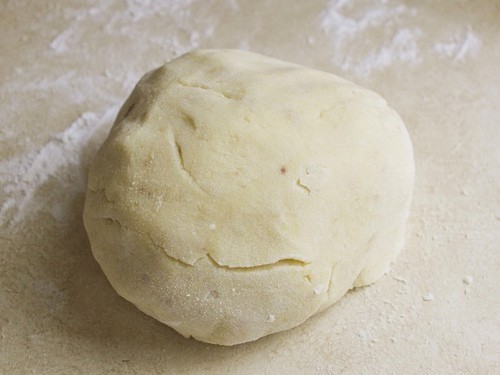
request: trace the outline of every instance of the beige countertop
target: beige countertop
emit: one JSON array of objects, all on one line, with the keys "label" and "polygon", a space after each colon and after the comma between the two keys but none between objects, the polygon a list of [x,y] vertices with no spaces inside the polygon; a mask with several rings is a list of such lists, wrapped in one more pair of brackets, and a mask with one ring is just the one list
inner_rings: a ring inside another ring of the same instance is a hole
[{"label": "beige countertop", "polygon": [[[66,1],[4,1],[0,4],[0,74],[0,373],[5,374],[185,374],[492,374],[500,370],[500,5],[496,0],[421,2],[399,1],[300,1],[186,0],[157,2],[148,0]],[[87,167],[99,144],[103,141],[118,108],[143,73],[187,51],[199,47],[242,48],[338,74],[381,93],[405,120],[414,145],[417,175],[405,249],[387,276],[372,286],[349,292],[339,303],[295,329],[235,347],[220,347],[189,340],[145,315],[115,293],[92,256],[81,218]]]}]

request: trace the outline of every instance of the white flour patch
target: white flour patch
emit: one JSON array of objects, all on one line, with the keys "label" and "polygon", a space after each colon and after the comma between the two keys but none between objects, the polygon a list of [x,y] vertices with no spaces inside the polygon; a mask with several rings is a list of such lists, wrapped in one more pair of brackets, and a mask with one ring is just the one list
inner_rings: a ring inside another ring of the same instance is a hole
[{"label": "white flour patch", "polygon": [[54,38],[49,45],[49,47],[53,50],[58,53],[61,53],[67,50],[67,40],[71,35],[73,33],[73,29],[69,28],[68,28]]},{"label": "white flour patch", "polygon": [[422,296],[423,301],[428,302],[432,301],[434,300],[434,296],[433,293],[427,293]]},{"label": "white flour patch", "polygon": [[75,35],[78,31],[78,27],[85,19],[87,15],[86,13],[80,13],[75,16],[74,22],[72,21],[71,25],[58,35],[50,42],[49,47],[57,53],[61,53],[66,52],[69,48],[69,43],[75,42],[71,39],[74,39]]},{"label": "white flour patch", "polygon": [[[354,73],[358,77],[367,77],[373,72],[381,71],[397,63],[409,66],[421,63],[424,57],[430,54],[427,46],[423,52],[419,43],[425,33],[428,38],[429,34],[418,26],[419,21],[416,9],[403,4],[392,4],[387,1],[359,4],[359,1],[331,0],[325,10],[320,14],[319,23],[321,30],[329,37],[331,48],[331,62],[343,71]],[[454,35],[442,37],[443,32],[438,32],[431,47],[432,52],[459,62],[475,55],[482,42],[470,26],[465,26]],[[313,40],[308,44],[314,44]]]},{"label": "white flour patch", "polygon": [[461,61],[476,53],[481,43],[479,39],[469,26],[465,31],[460,32],[453,36],[444,40],[436,42],[434,45],[434,51],[441,55],[443,55],[456,61]]},{"label": "white flour patch", "polygon": [[[17,224],[43,210],[51,214],[61,224],[65,222],[69,206],[76,194],[85,192],[86,174],[86,167],[97,148],[97,142],[92,142],[93,138],[98,136],[101,140],[103,133],[107,131],[115,118],[119,107],[115,106],[100,114],[85,112],[64,131],[53,136],[45,145],[38,149],[17,157],[0,162],[0,179],[3,183],[2,189],[7,198],[0,208],[0,225],[10,225],[13,230]],[[51,192],[43,199],[39,199],[38,193],[44,185]]]},{"label": "white flour patch", "polygon": [[355,12],[352,8],[353,3],[343,0],[334,0],[329,2],[327,9],[320,15],[320,25],[322,29],[331,39],[332,53],[332,63],[344,71],[350,71],[361,77],[367,76],[373,71],[379,71],[396,62],[403,62],[409,64],[414,64],[422,61],[417,43],[423,32],[418,28],[401,28],[402,20],[414,17],[417,11],[404,5],[391,6],[383,2],[364,7],[361,11]]},{"label": "white flour patch", "polygon": [[126,0],[127,11],[132,16],[132,20],[136,21],[144,18],[148,18],[155,15],[159,15],[163,16],[171,14],[187,13],[189,12],[188,8],[193,2],[193,0],[160,1],[148,0]]},{"label": "white flour patch", "polygon": [[[67,53],[81,48],[81,42],[89,32],[89,30],[100,30],[108,36],[124,36],[129,39],[144,40],[141,25],[147,25],[153,17],[161,17],[165,19],[165,23],[144,42],[167,49],[175,55],[180,55],[192,49],[199,47],[202,40],[212,36],[214,29],[214,24],[201,22],[199,26],[192,17],[190,6],[196,1],[192,0],[160,1],[144,0],[128,0],[124,2],[108,1],[100,2],[92,8],[66,11],[65,18],[70,19],[69,25],[57,35],[53,39],[49,44],[49,48],[57,54]],[[178,32],[173,33],[168,31],[167,25],[172,25]]]}]

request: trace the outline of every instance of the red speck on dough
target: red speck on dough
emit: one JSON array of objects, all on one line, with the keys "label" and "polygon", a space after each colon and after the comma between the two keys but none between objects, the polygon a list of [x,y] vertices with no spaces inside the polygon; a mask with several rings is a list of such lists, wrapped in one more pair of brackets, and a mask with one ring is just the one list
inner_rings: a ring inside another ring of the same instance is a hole
[{"label": "red speck on dough", "polygon": [[286,167],[282,166],[280,169],[281,176],[282,175],[284,175],[287,171]]}]

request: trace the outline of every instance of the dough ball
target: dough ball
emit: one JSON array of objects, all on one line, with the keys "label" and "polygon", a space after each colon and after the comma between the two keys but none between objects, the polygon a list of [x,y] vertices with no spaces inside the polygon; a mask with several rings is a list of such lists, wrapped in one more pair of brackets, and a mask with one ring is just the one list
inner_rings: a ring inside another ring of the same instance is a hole
[{"label": "dough ball", "polygon": [[231,50],[199,50],[187,54],[145,75],[123,106],[109,135],[90,168],[84,219],[94,255],[116,291],[143,311],[188,337],[215,344],[231,345],[255,340],[263,336],[295,327],[335,302],[351,288],[372,283],[382,276],[402,247],[414,176],[414,164],[410,140],[401,119],[379,95],[333,75],[243,51]]}]

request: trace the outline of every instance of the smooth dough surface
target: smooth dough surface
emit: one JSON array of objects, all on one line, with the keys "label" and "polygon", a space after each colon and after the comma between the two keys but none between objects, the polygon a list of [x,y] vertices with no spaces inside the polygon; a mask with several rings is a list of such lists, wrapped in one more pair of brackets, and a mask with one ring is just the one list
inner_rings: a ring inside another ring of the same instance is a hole
[{"label": "smooth dough surface", "polygon": [[187,54],[145,75],[123,106],[107,139],[98,153],[90,169],[84,220],[94,255],[116,291],[143,311],[185,335],[210,343],[230,345],[251,341],[269,334],[292,328],[334,303],[351,288],[372,283],[383,275],[402,247],[414,176],[414,164],[411,143],[401,119],[379,95],[336,76],[248,52],[233,50],[199,50]]}]

